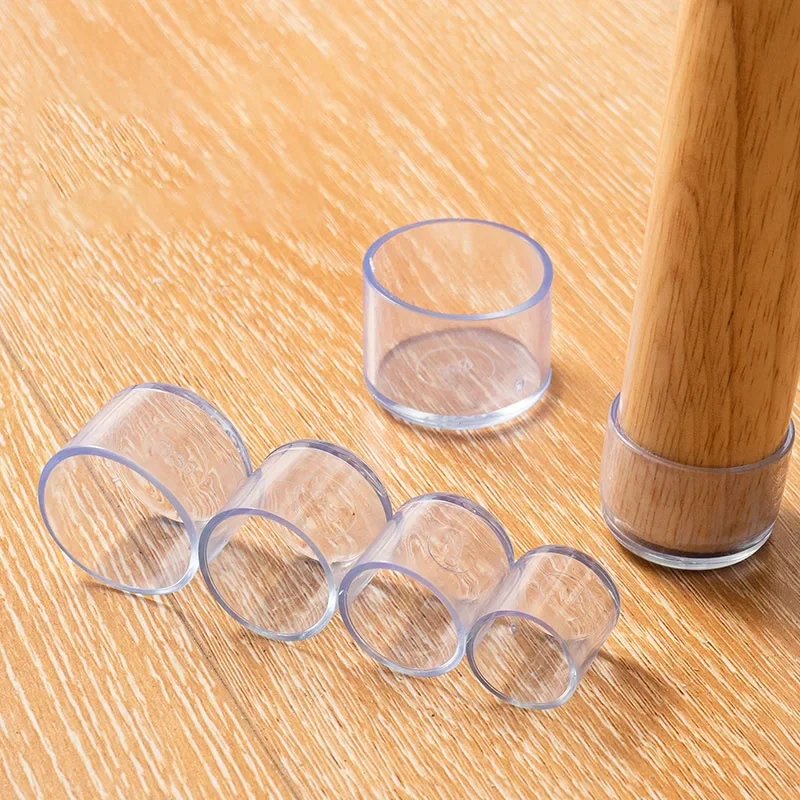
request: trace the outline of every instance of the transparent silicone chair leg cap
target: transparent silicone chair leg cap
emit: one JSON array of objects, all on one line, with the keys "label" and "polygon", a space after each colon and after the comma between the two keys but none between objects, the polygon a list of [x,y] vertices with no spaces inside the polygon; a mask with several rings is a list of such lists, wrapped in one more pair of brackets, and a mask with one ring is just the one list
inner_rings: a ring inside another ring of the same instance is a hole
[{"label": "transparent silicone chair leg cap", "polygon": [[283,641],[300,641],[321,631],[336,612],[338,583],[343,573],[373,541],[391,515],[391,505],[384,486],[372,470],[359,457],[340,446],[317,440],[300,440],[275,449],[203,530],[199,551],[201,572],[212,594],[223,609],[239,623],[262,636]]},{"label": "transparent silicone chair leg cap", "polygon": [[129,387],[112,398],[46,465],[39,481],[38,500],[45,527],[61,549],[73,562],[96,579],[123,591],[153,595],[173,592],[185,585],[196,572],[199,530],[252,471],[246,447],[232,424],[219,410],[193,392],[166,384],[151,383]]},{"label": "transparent silicone chair leg cap", "polygon": [[443,674],[457,666],[464,652],[467,632],[477,610],[513,563],[513,549],[504,528],[490,513],[472,501],[456,495],[433,493],[409,500],[391,518],[377,538],[345,576],[340,587],[339,602],[344,624],[358,645],[374,660],[396,671],[419,677],[431,677]]},{"label": "transparent silicone chair leg cap", "polygon": [[467,654],[470,667],[482,685],[503,701],[522,708],[545,709],[558,707],[570,698],[601,647],[615,626],[619,615],[620,603],[618,591],[608,572],[590,556],[568,547],[553,545],[546,545],[531,550],[519,559],[491,597],[482,615],[471,629],[467,642]]},{"label": "transparent silicone chair leg cap", "polygon": [[473,429],[505,423],[531,408],[542,397],[550,382],[551,302],[552,264],[545,250],[526,234],[498,223],[472,219],[437,219],[411,224],[385,234],[368,249],[363,260],[364,296],[364,379],[373,398],[394,416],[408,423],[442,429]]},{"label": "transparent silicone chair leg cap", "polygon": [[774,453],[756,463],[731,467],[701,467],[677,463],[650,452],[633,441],[623,429],[620,420],[621,397],[617,395],[610,408],[601,465],[600,493],[603,517],[615,538],[626,548],[638,556],[661,566],[687,570],[717,569],[741,562],[759,550],[771,535],[778,516],[791,458],[795,426],[790,423],[783,441]]}]

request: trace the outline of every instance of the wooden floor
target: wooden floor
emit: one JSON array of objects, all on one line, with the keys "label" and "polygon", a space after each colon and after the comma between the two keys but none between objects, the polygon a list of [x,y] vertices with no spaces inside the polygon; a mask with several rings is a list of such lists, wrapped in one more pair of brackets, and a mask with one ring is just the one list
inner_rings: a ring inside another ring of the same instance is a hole
[{"label": "wooden floor", "polygon": [[[800,474],[797,454],[774,540],[749,563],[717,573],[685,575],[654,569],[623,554],[598,516],[598,469],[606,412],[620,380],[677,10],[676,0],[457,0],[206,0],[12,0],[0,6],[0,590],[0,798],[188,797],[403,798],[797,798],[800,779]],[[392,674],[364,657],[337,619],[318,637],[290,646],[251,636],[218,609],[199,577],[177,595],[154,600],[105,589],[69,564],[46,535],[34,499],[40,467],[115,391],[146,379],[190,386],[226,411],[243,433],[256,463],[282,442],[313,435],[359,452],[383,478],[395,504],[429,490],[457,491],[484,504],[504,521],[518,553],[545,541],[577,545],[605,563],[619,583],[624,611],[617,628],[572,701],[560,710],[535,714],[503,706],[478,686],[465,664],[441,679],[413,680]],[[373,405],[361,380],[361,254],[373,239],[393,227],[422,218],[457,215],[490,218],[524,229],[544,244],[555,262],[553,388],[535,411],[504,432],[451,435],[406,428]]]}]

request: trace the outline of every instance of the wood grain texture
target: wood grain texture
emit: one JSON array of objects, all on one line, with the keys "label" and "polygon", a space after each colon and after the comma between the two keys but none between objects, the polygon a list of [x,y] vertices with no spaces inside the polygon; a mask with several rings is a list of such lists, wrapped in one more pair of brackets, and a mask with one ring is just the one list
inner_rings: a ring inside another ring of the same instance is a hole
[{"label": "wood grain texture", "polygon": [[[675,2],[601,0],[371,3],[364,0],[242,2],[37,0],[0,5],[0,428],[2,645],[0,649],[0,797],[154,797],[585,798],[793,798],[799,781],[800,475],[795,466],[774,540],[751,562],[717,574],[676,576],[624,556],[605,529],[598,513],[598,469],[608,404],[619,386],[677,10]],[[384,480],[395,504],[429,490],[457,491],[482,503],[504,521],[518,554],[537,544],[560,541],[586,550],[610,567],[623,597],[621,622],[571,702],[558,711],[531,714],[495,703],[463,666],[439,680],[417,681],[395,676],[365,659],[336,620],[316,638],[289,647],[251,636],[216,608],[199,578],[169,599],[148,600],[104,590],[72,567],[46,537],[35,507],[35,484],[43,462],[118,389],[154,378],[191,387],[225,410],[244,435],[256,463],[282,442],[310,435],[338,442],[363,456]],[[487,217],[521,228],[543,242],[554,260],[554,385],[534,413],[503,430],[451,436],[402,426],[372,404],[360,378],[361,254],[376,236],[404,222],[447,214]]]},{"label": "wood grain texture", "polygon": [[[713,467],[748,465],[773,454],[785,438],[800,372],[800,0],[684,0],[651,202],[621,398],[622,427],[640,446],[679,463]],[[748,498],[729,498],[732,504],[747,505]]]}]

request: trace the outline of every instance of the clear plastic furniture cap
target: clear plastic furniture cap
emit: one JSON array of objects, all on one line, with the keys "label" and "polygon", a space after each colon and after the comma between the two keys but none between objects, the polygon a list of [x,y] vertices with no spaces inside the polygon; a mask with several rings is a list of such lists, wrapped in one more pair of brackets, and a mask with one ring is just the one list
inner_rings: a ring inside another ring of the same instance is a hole
[{"label": "clear plastic furniture cap", "polygon": [[401,507],[342,580],[339,596],[340,609],[344,623],[358,645],[375,660],[397,671],[420,677],[440,675],[455,667],[463,656],[467,632],[486,599],[508,571],[513,561],[512,545],[502,525],[487,511],[472,501],[453,494],[435,493],[411,499]]},{"label": "clear plastic furniture cap", "polygon": [[220,605],[237,621],[262,636],[285,641],[305,639],[320,631],[335,613],[338,584],[344,572],[375,539],[391,515],[391,505],[386,490],[376,475],[358,456],[337,445],[316,440],[301,440],[276,448],[208,524],[200,540],[200,564],[206,583]]},{"label": "clear plastic furniture cap", "polygon": [[437,428],[462,429],[490,426],[510,420],[533,406],[545,392],[550,380],[551,292],[553,269],[547,253],[535,240],[512,228],[485,220],[442,219],[420,222],[397,229],[378,239],[366,252],[363,263],[364,295],[364,377],[371,395],[392,414],[408,422]]},{"label": "clear plastic furniture cap", "polygon": [[471,630],[467,642],[468,661],[478,680],[490,691],[502,700],[520,707],[545,709],[559,706],[569,699],[602,645],[616,625],[620,608],[619,594],[613,580],[604,568],[588,555],[566,546],[546,545],[531,550],[520,558],[497,588]]},{"label": "clear plastic furniture cap", "polygon": [[38,494],[41,514],[51,536],[70,559],[95,578],[121,590],[145,594],[162,594],[178,590],[192,578],[198,567],[197,549],[200,531],[252,470],[247,448],[233,425],[219,410],[193,392],[167,384],[149,383],[130,387],[117,394],[46,464],[40,477]]}]

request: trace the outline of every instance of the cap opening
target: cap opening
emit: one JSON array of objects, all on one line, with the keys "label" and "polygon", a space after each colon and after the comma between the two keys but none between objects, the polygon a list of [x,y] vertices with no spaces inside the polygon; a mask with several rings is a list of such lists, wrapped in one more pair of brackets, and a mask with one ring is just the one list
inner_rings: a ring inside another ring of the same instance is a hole
[{"label": "cap opening", "polygon": [[409,310],[452,320],[480,320],[501,319],[534,306],[548,294],[552,281],[552,264],[546,252],[535,240],[514,228],[487,220],[453,218],[421,221],[390,231],[371,245],[364,257],[364,272],[366,280],[385,297]]},{"label": "cap opening", "polygon": [[567,700],[577,686],[577,674],[564,641],[552,627],[534,617],[517,611],[500,611],[488,615],[478,622],[471,633],[467,645],[467,655],[475,675],[488,690],[504,701],[523,708],[550,708],[561,704]]},{"label": "cap opening", "polygon": [[463,652],[463,629],[454,608],[444,595],[432,584],[410,570],[386,563],[374,562],[361,565],[347,575],[341,589],[341,609],[344,622],[358,644],[375,660],[397,671],[422,677],[442,674],[457,664]]},{"label": "cap opening", "polygon": [[115,453],[94,446],[62,449],[46,466],[39,482],[39,503],[45,524],[52,537],[69,558],[95,578],[125,591],[147,594],[161,594],[177,590],[191,578],[196,568],[193,552],[194,527],[185,510],[168,488],[140,466]]},{"label": "cap opening", "polygon": [[200,548],[200,566],[207,584],[217,600],[228,613],[244,626],[263,636],[288,641],[305,639],[320,631],[332,617],[336,606],[336,586],[330,565],[312,539],[290,522],[272,513],[254,509],[234,509],[222,513],[210,523],[202,538]]}]

